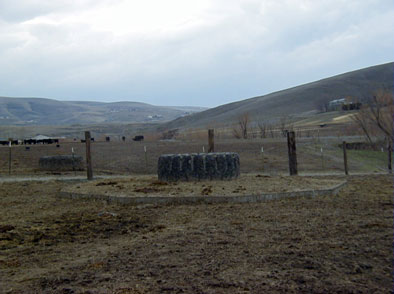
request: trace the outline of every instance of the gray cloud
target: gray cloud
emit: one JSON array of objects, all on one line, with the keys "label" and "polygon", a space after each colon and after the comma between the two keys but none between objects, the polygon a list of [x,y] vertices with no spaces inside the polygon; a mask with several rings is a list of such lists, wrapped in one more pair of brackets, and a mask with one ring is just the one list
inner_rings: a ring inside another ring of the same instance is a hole
[{"label": "gray cloud", "polygon": [[[13,1],[0,1],[0,67],[7,70],[0,71],[0,95],[19,96],[41,96],[60,99],[117,101],[122,100],[132,100],[164,105],[194,105],[213,106],[262,94],[363,67],[391,61],[394,44],[394,11],[391,0],[280,1],[232,0],[206,1],[194,10],[176,14],[172,17],[164,15],[161,22],[150,24],[142,14],[141,23],[129,19],[128,14],[115,15],[116,7],[126,7],[128,1],[20,1],[26,5],[15,5]],[[148,7],[142,7],[147,19],[153,22],[158,15],[153,4],[151,16]],[[160,6],[164,13],[173,11],[177,0],[170,0],[167,7]],[[138,12],[129,10],[131,16],[138,16]],[[107,10],[110,16],[104,15]]]}]

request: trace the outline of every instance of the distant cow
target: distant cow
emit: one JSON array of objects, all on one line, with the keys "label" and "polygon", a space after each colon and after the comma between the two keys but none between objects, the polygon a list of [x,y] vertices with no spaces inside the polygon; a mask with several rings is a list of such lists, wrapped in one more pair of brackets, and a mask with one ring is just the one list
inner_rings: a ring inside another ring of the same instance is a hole
[{"label": "distant cow", "polygon": [[12,141],[8,140],[1,140],[0,143],[2,145],[9,145],[10,141],[12,145],[17,145],[19,144],[18,140],[10,140]]},{"label": "distant cow", "polygon": [[[84,139],[79,140],[82,142],[80,143],[86,143],[86,140]],[[94,138],[91,138],[91,141],[94,142]]]},{"label": "distant cow", "polygon": [[135,141],[143,141],[144,140],[144,136],[140,135],[136,136],[132,139]]}]

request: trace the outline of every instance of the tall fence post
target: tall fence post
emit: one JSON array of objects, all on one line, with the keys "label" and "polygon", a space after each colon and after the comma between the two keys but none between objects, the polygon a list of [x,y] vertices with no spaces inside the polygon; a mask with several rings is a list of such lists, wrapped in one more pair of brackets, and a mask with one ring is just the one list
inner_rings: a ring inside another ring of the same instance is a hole
[{"label": "tall fence post", "polygon": [[75,175],[76,175],[75,162],[74,148],[73,147],[71,148],[72,154],[72,166],[74,174]]},{"label": "tall fence post", "polygon": [[12,159],[12,139],[10,139],[9,142],[9,175],[11,175],[11,171]]},{"label": "tall fence post", "polygon": [[91,136],[89,131],[85,131],[85,136],[86,150],[86,154],[87,172],[87,179],[92,181],[93,177],[92,163],[91,156]]},{"label": "tall fence post", "polygon": [[209,129],[208,132],[208,153],[210,152],[214,152],[214,129]]},{"label": "tall fence post", "polygon": [[323,151],[323,147],[320,148],[321,155],[322,169],[323,171],[324,169],[324,158]]},{"label": "tall fence post", "polygon": [[288,153],[289,159],[289,169],[290,175],[298,175],[297,164],[296,147],[295,132],[293,131],[289,131],[291,132],[287,132]]},{"label": "tall fence post", "polygon": [[346,141],[343,141],[343,150],[344,164],[345,174],[348,175],[348,167],[347,154],[346,145]]},{"label": "tall fence post", "polygon": [[390,139],[388,139],[388,148],[387,146],[388,150],[388,172],[391,173],[392,173],[392,145],[390,141]]},{"label": "tall fence post", "polygon": [[144,155],[145,161],[146,171],[148,168],[148,163],[147,152],[147,148],[145,144],[144,149]]}]

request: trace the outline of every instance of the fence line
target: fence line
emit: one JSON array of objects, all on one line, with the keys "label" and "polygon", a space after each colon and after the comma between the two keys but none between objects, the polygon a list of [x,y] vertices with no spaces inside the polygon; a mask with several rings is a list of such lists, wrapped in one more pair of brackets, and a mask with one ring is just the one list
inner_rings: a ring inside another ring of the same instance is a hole
[{"label": "fence line", "polygon": [[[207,132],[205,132],[205,140],[189,142],[188,140],[139,142],[130,141],[91,142],[92,167],[96,172],[123,173],[156,174],[157,160],[161,154],[178,153],[202,153],[202,148],[207,142]],[[241,165],[241,172],[263,172],[269,174],[288,173],[288,152],[285,138],[253,139],[244,140],[230,139],[217,139],[215,129],[215,152],[236,152],[240,155]],[[60,142],[60,146],[48,144],[27,146],[23,145],[11,145],[11,159],[9,155],[10,150],[8,146],[0,147],[0,176],[7,176],[11,165],[11,175],[45,173],[39,170],[38,161],[41,156],[68,155],[82,156],[86,161],[85,143],[77,142]],[[343,152],[341,139],[320,137],[320,139],[314,138],[296,137],[297,159],[299,173],[316,173],[335,172],[344,173]],[[349,173],[362,172],[388,171],[388,157],[387,152],[368,150],[347,150],[348,168]],[[73,174],[81,172],[69,171]],[[347,137],[346,142],[352,141]]]}]

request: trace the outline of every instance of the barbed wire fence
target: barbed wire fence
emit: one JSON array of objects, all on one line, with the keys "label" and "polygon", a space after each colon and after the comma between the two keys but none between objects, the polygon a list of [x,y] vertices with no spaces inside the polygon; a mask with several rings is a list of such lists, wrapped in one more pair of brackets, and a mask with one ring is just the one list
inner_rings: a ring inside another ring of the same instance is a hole
[{"label": "barbed wire fence", "polygon": [[[348,167],[349,173],[384,173],[389,171],[389,153],[387,147],[383,145],[369,146],[363,143],[363,138],[359,136],[335,136],[324,133],[310,130],[301,130],[299,134],[295,131],[298,170],[300,174],[344,174],[344,166],[342,145],[344,140],[348,143],[347,148]],[[125,138],[116,138],[109,140],[91,142],[92,167],[95,172],[100,174],[157,174],[157,161],[160,155],[165,154],[196,153],[208,151],[208,132],[204,137],[189,139],[185,136],[178,139],[160,140],[147,140],[138,142]],[[262,138],[252,133],[248,139],[237,139],[226,136],[222,133],[215,138],[215,152],[235,152],[239,154],[241,163],[241,173],[264,173],[268,175],[288,175],[289,165],[287,139],[277,130],[275,135]],[[57,172],[41,170],[38,163],[40,158],[44,156],[69,155],[82,156],[86,161],[86,147],[84,142],[76,141],[63,141],[58,144],[8,145],[0,146],[0,176],[13,176],[33,174],[52,174]]]}]

